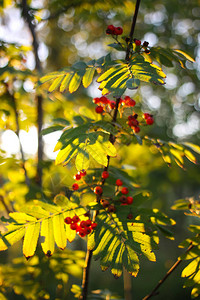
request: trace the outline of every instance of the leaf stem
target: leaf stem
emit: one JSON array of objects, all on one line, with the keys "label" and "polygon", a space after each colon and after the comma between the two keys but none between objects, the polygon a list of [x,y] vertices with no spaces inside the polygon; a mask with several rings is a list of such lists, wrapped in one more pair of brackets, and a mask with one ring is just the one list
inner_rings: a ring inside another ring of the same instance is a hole
[{"label": "leaf stem", "polygon": [[[167,272],[164,277],[160,280],[156,286],[152,291],[152,292],[143,298],[142,300],[147,300],[154,296],[158,294],[157,290],[159,289],[159,288],[172,273],[179,265],[182,261],[182,259],[177,259],[177,260],[174,264]],[[188,253],[194,246],[192,243],[187,249],[185,252],[186,253]]]}]

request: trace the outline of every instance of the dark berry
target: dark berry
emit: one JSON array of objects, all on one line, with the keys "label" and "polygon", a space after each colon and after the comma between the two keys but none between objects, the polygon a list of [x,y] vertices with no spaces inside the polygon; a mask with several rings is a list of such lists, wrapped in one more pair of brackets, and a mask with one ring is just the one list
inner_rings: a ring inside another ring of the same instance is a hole
[{"label": "dark berry", "polygon": [[87,227],[91,226],[92,223],[90,219],[89,219],[85,221],[85,226]]},{"label": "dark berry", "polygon": [[91,232],[91,228],[87,227],[89,228],[85,228],[84,231],[86,234],[90,234]]},{"label": "dark berry", "polygon": [[143,43],[143,47],[148,47],[149,43],[150,42],[144,41]]},{"label": "dark berry", "polygon": [[85,228],[86,226],[86,221],[81,221],[80,226],[81,228]]},{"label": "dark berry", "polygon": [[108,211],[111,213],[115,212],[116,210],[115,206],[111,204],[111,205],[108,206]]},{"label": "dark berry", "polygon": [[100,203],[101,203],[104,208],[107,208],[110,204],[108,200],[101,199]]},{"label": "dark berry", "polygon": [[131,213],[129,213],[127,217],[127,219],[131,220],[132,218],[133,220],[133,214]]},{"label": "dark berry", "polygon": [[134,118],[133,120],[129,120],[128,125],[131,127],[138,126],[139,124],[139,122]]},{"label": "dark berry", "polygon": [[86,235],[85,230],[81,229],[79,232],[79,236],[81,237],[85,237]]},{"label": "dark berry", "polygon": [[148,113],[144,113],[143,115],[144,119],[148,119],[146,118],[150,117],[152,116]]},{"label": "dark berry", "polygon": [[123,195],[124,196],[122,196],[119,198],[120,202],[124,204],[127,203],[127,197]]}]

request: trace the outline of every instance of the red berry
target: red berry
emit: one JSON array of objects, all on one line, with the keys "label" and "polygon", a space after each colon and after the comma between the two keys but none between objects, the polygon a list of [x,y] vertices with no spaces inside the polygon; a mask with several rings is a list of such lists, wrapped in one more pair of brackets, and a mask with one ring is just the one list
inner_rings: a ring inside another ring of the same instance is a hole
[{"label": "red berry", "polygon": [[103,111],[103,107],[101,106],[97,106],[95,109],[96,113],[101,114]]},{"label": "red berry", "polygon": [[80,171],[81,178],[82,177],[86,176],[86,174],[87,174],[85,170],[84,170]]},{"label": "red berry", "polygon": [[80,174],[76,174],[75,176],[74,174],[74,179],[76,180],[80,180],[81,179],[81,175]]},{"label": "red berry", "polygon": [[144,119],[148,119],[146,118],[150,117],[152,116],[148,113],[144,113],[143,115]]},{"label": "red berry", "polygon": [[65,223],[67,224],[71,224],[72,222],[72,221],[71,217],[66,217],[64,220]]},{"label": "red berry", "polygon": [[134,41],[136,45],[136,46],[140,46],[141,45],[141,41],[136,39],[134,39]]},{"label": "red berry", "polygon": [[109,173],[107,171],[103,171],[102,174],[102,178],[105,179],[109,177]]},{"label": "red berry", "polygon": [[115,35],[121,35],[123,32],[123,28],[121,27],[115,27],[114,32]]},{"label": "red berry", "polygon": [[93,102],[96,104],[100,103],[100,98],[97,97],[93,99]]},{"label": "red berry", "polygon": [[136,114],[132,115],[129,115],[128,118],[129,122],[131,120],[137,119],[138,115]]},{"label": "red berry", "polygon": [[97,222],[96,224],[95,222],[91,224],[91,229],[94,230],[97,226]]},{"label": "red berry", "polygon": [[72,219],[73,222],[76,223],[80,221],[80,218],[79,217],[75,215]]},{"label": "red berry", "polygon": [[129,205],[133,203],[133,197],[129,196],[127,198],[127,204]]},{"label": "red berry", "polygon": [[90,219],[86,220],[85,223],[86,225],[85,226],[87,227],[91,226],[92,223]]},{"label": "red berry", "polygon": [[101,195],[103,191],[103,190],[100,186],[96,186],[94,189],[94,193],[98,195]]},{"label": "red berry", "polygon": [[85,228],[86,226],[86,221],[81,221],[80,226],[81,228]]},{"label": "red berry", "polygon": [[133,120],[129,120],[128,125],[131,127],[135,127],[140,123],[134,118]]},{"label": "red berry", "polygon": [[91,233],[91,228],[88,227],[84,229],[84,231],[86,235]]},{"label": "red berry", "polygon": [[127,95],[124,99],[124,104],[127,106],[134,107],[136,104],[135,100],[132,99],[128,96]]},{"label": "red berry", "polygon": [[119,179],[116,180],[116,185],[118,186],[122,186],[123,184],[123,182]]},{"label": "red berry", "polygon": [[148,117],[146,120],[146,124],[148,125],[152,125],[154,123],[154,119],[152,117]]},{"label": "red berry", "polygon": [[108,25],[108,26],[106,30],[106,34],[113,34],[114,32],[115,27],[112,25]]},{"label": "red berry", "polygon": [[113,109],[114,109],[116,104],[115,101],[110,101],[109,104],[110,108]]},{"label": "red berry", "polygon": [[121,191],[121,193],[125,195],[129,193],[129,191],[127,187],[123,187]]},{"label": "red berry", "polygon": [[115,212],[116,210],[115,206],[111,204],[111,205],[108,206],[108,211],[111,213]]},{"label": "red berry", "polygon": [[79,235],[81,237],[85,237],[86,235],[85,230],[81,229],[80,228]]},{"label": "red berry", "polygon": [[100,97],[100,103],[104,104],[108,104],[110,102],[108,98],[104,96]]},{"label": "red berry", "polygon": [[79,189],[79,185],[76,183],[75,182],[72,186],[72,189],[75,191]]},{"label": "red berry", "polygon": [[72,230],[76,230],[78,226],[77,223],[72,223],[70,226],[70,227]]},{"label": "red berry", "polygon": [[134,132],[136,133],[140,132],[140,127],[138,126],[134,126],[136,127],[133,127]]}]

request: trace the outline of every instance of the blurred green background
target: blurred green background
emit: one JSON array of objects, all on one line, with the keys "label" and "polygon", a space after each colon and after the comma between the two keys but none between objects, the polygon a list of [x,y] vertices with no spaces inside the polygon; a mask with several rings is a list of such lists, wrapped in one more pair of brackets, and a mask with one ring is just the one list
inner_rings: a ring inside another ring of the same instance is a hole
[{"label": "blurred green background", "polygon": [[[72,184],[75,170],[72,166],[64,167],[54,165],[55,154],[53,150],[60,133],[53,133],[44,137],[43,190],[37,185],[36,175],[37,163],[37,120],[36,97],[38,93],[43,96],[44,122],[43,127],[50,126],[55,118],[65,118],[70,121],[78,113],[80,105],[95,109],[91,99],[101,95],[96,82],[85,91],[82,87],[72,95],[58,93],[49,94],[44,90],[33,89],[38,77],[32,47],[32,37],[22,14],[22,1],[1,1],[0,9],[1,30],[0,35],[0,95],[1,99],[0,116],[0,161],[1,165],[0,184],[0,195],[4,198],[0,205],[1,215],[6,216],[8,210],[16,209],[32,199],[45,197],[51,199],[57,194]],[[167,140],[174,140],[180,142],[188,141],[198,144],[200,123],[199,113],[200,105],[200,0],[154,0],[142,0],[137,21],[134,37],[143,41],[148,41],[150,46],[158,46],[186,51],[195,59],[195,63],[186,62],[185,70],[176,65],[172,68],[162,68],[167,75],[165,86],[160,87],[143,83],[137,91],[129,91],[129,95],[137,99],[138,107],[153,114],[155,119],[155,126],[149,126],[146,132],[149,136]],[[89,1],[69,0],[39,1],[27,1],[39,44],[39,57],[41,61],[43,74],[60,69],[80,60],[86,61],[106,55],[110,50],[107,46],[113,40],[104,33],[108,25],[123,26],[124,36],[128,36],[136,1]],[[175,236],[175,241],[160,238],[160,249],[157,254],[157,263],[151,263],[142,259],[141,270],[138,277],[132,279],[133,291],[133,299],[142,299],[157,283],[182,252],[176,246],[191,233],[186,229],[188,225],[197,221],[181,212],[173,211],[170,208],[177,199],[194,196],[198,198],[200,190],[199,166],[186,161],[186,171],[174,164],[170,169],[164,162],[159,154],[146,146],[132,145],[128,147],[119,147],[119,159],[123,166],[140,186],[151,191],[152,196],[148,206],[160,209],[178,222],[173,229]],[[30,266],[31,262],[25,263],[25,258],[20,261],[31,269],[32,279],[28,277],[29,271],[19,277],[22,283],[37,278],[38,286],[26,299],[47,299],[44,293],[38,296],[38,291],[43,285],[52,299],[73,299],[72,293],[63,296],[66,291],[62,286],[69,288],[74,281],[80,285],[81,271],[74,272],[78,280],[72,277],[74,271],[69,271],[69,279],[58,275],[61,269],[52,267],[51,282],[47,276],[49,263],[38,248],[39,266],[43,265],[43,270],[36,276]],[[7,299],[24,299],[25,291],[18,289],[13,292],[12,287],[16,279],[8,280],[10,276],[4,265],[21,256],[21,245],[19,244],[10,250],[0,254],[0,262],[1,292],[7,295]],[[184,280],[179,277],[185,263],[182,264],[162,287],[155,299],[185,300],[190,299],[190,290],[182,288]],[[115,280],[109,271],[102,273],[98,262],[93,262],[91,276],[90,289],[107,289],[123,297],[123,278]],[[25,157],[25,166],[31,182],[28,187],[25,182],[25,175],[21,157],[19,136]],[[69,248],[86,250],[84,240],[76,240]],[[112,57],[122,58],[124,54],[113,52]],[[10,289],[5,285],[5,280],[9,281]],[[56,274],[58,280],[52,280]]]}]

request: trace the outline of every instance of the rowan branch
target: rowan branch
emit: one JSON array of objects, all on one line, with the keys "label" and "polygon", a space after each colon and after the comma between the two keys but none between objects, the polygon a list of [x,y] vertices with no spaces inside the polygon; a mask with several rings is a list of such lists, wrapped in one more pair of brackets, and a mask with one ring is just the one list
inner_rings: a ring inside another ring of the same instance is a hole
[{"label": "rowan branch", "polygon": [[[172,273],[179,265],[182,261],[182,259],[177,259],[177,260],[174,264],[167,272],[164,277],[160,280],[156,286],[152,291],[152,292],[143,298],[142,300],[147,300],[154,296],[158,294],[157,290],[159,289],[159,288]],[[192,243],[187,249],[185,252],[186,253],[188,253],[194,246]]]},{"label": "rowan branch", "polygon": [[[90,268],[93,252],[93,250],[87,250],[87,251],[85,263],[85,267],[83,272],[82,289],[82,295],[80,296],[80,300],[86,300],[87,298],[88,290],[89,276]],[[139,8],[140,0],[137,0],[137,1],[133,18],[131,27],[130,36],[129,34],[131,40],[132,39],[135,27]],[[111,123],[116,123],[119,106],[119,104],[121,99],[119,96],[117,99],[116,97],[116,102],[114,111]],[[109,139],[110,142],[114,145],[116,138],[111,132]],[[108,160],[107,165],[104,169],[104,171],[107,171],[109,167],[110,160],[110,156],[106,156]],[[126,59],[128,62],[129,58],[129,54],[130,50],[128,45],[127,47],[126,54]],[[95,213],[93,217],[93,221],[94,221],[99,211],[95,211]],[[103,186],[105,182],[105,179],[101,179],[101,186]],[[100,198],[101,197],[97,196],[97,202],[100,202]]]}]

